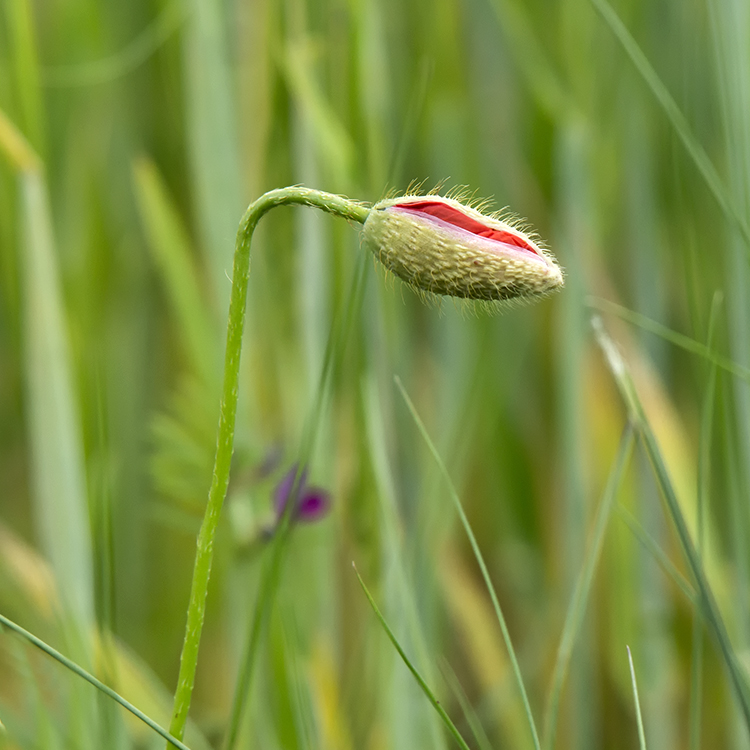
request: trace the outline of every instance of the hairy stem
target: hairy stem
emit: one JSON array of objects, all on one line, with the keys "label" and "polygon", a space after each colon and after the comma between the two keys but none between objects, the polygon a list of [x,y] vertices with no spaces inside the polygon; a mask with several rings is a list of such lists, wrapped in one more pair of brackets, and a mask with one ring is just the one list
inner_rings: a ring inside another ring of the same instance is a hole
[{"label": "hairy stem", "polygon": [[233,448],[237,404],[240,357],[244,325],[250,258],[250,246],[253,232],[261,217],[272,208],[283,205],[296,204],[314,207],[349,220],[364,223],[370,210],[357,203],[336,195],[300,187],[289,187],[268,192],[249,206],[240,223],[237,235],[233,266],[232,287],[228,320],[224,375],[214,470],[204,517],[197,540],[197,546],[177,688],[176,688],[170,734],[179,739],[183,738],[193,689],[213,553],[213,546],[220,513],[228,486]]}]

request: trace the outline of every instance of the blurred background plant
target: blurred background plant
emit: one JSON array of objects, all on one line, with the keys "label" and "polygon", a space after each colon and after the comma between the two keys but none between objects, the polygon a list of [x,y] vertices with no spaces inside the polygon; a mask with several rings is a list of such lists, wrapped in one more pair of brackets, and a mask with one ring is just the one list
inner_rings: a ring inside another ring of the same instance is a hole
[{"label": "blurred background plant", "polygon": [[[197,532],[211,476],[234,233],[245,205],[269,188],[299,183],[373,202],[416,181],[466,186],[529,219],[566,269],[567,288],[551,300],[493,317],[469,314],[449,301],[428,307],[360,251],[356,228],[308,209],[284,208],[262,220],[254,241],[235,460],[218,543],[187,744],[196,749],[222,745],[267,553],[255,533],[275,515],[274,490],[299,456],[305,425],[313,418],[318,437],[307,467],[310,483],[331,492],[330,513],[294,529],[269,611],[235,747],[438,750],[453,742],[383,632],[350,568],[352,559],[394,633],[472,748],[534,747],[490,597],[451,503],[451,488],[392,378],[401,377],[462,501],[502,607],[544,746],[562,748],[634,748],[639,741],[626,644],[632,649],[646,739],[653,748],[750,747],[747,725],[700,589],[660,495],[665,466],[737,656],[736,674],[744,681],[749,641],[750,362],[750,8],[741,0],[613,0],[616,17],[605,0],[141,0],[3,1],[0,20],[0,283],[0,610],[87,668],[164,726],[169,723]],[[0,639],[0,748],[157,747],[165,742],[59,666],[5,632]],[[638,442],[628,462],[627,410],[588,325],[596,309],[629,365],[664,464]],[[327,350],[333,365],[328,389],[319,384]]]}]

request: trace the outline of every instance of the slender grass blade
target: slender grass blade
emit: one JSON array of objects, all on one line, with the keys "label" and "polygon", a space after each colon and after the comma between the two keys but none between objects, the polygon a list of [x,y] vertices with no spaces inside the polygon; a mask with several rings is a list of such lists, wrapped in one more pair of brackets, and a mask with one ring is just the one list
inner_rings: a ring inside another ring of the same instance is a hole
[{"label": "slender grass blade", "polygon": [[686,118],[637,43],[607,0],[590,0],[593,5],[614,34],[662,108],[672,126],[716,201],[730,223],[735,226],[744,239],[745,253],[750,259],[750,230],[746,220],[731,194],[727,189],[705,150],[694,134]]},{"label": "slender grass blade", "polygon": [[653,470],[658,485],[678,535],[684,553],[698,589],[699,603],[705,619],[717,642],[748,730],[750,732],[750,696],[745,678],[729,637],[723,618],[720,612],[689,531],[678,500],[653,432],[644,411],[626,364],[613,342],[609,337],[598,319],[594,319],[595,332],[608,364],[628,410],[629,416],[639,433]]},{"label": "slender grass blade", "polygon": [[4,616],[0,614],[0,623],[60,663],[76,675],[88,682],[110,698],[118,703],[146,724],[170,743],[181,750],[190,750],[187,746],[172,736],[163,728],[117,693],[74,662],[38,638]]},{"label": "slender grass blade", "polygon": [[685,596],[693,605],[697,605],[697,595],[694,589],[677,568],[666,553],[625,506],[618,505],[618,514],[639,542],[653,557],[667,576],[678,586]]},{"label": "slender grass blade", "polygon": [[640,750],[646,750],[645,734],[643,724],[639,699],[635,672],[631,652],[629,646],[626,646],[627,650],[632,683],[637,720],[639,737],[639,744]]},{"label": "slender grass blade", "polygon": [[739,364],[730,359],[717,354],[714,350],[699,341],[673,330],[646,316],[605,299],[594,297],[589,297],[587,303],[590,308],[603,312],[609,312],[640,328],[656,335],[686,351],[699,356],[703,358],[731,374],[745,381],[750,383],[750,369]]},{"label": "slender grass blade", "polygon": [[355,566],[354,567],[355,573],[362,588],[374,612],[400,656],[431,703],[462,750],[470,749],[452,721],[419,672],[408,657],[380,611]]},{"label": "slender grass blade", "polygon": [[459,704],[479,750],[492,750],[492,746],[479,718],[455,673],[447,662],[442,664],[442,673]]},{"label": "slender grass blade", "polygon": [[523,680],[507,626],[486,565],[473,532],[470,526],[459,497],[445,465],[427,431],[400,379],[396,375],[395,382],[417,427],[434,459],[443,478],[449,490],[450,495],[470,543],[473,552],[479,566],[494,608],[509,655],[529,725],[535,748],[540,749],[540,744],[538,734]]}]

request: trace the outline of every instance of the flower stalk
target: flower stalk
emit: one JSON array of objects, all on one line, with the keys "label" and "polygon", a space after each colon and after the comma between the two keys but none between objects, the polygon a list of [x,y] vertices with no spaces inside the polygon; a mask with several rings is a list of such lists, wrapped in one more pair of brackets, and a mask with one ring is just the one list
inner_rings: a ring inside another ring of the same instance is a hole
[{"label": "flower stalk", "polygon": [[270,210],[278,206],[295,204],[313,207],[355,222],[364,223],[369,213],[369,208],[343,197],[301,187],[289,187],[268,192],[249,206],[240,223],[236,238],[225,356],[224,374],[214,469],[204,518],[198,535],[195,561],[178,679],[169,734],[181,740],[184,735],[194,684],[200,640],[204,621],[208,585],[212,563],[214,540],[221,510],[228,487],[233,447],[237,405],[240,358],[245,315],[252,235],[261,217]]},{"label": "flower stalk", "polygon": [[[439,196],[410,196],[382,201],[371,208],[339,196],[301,187],[290,187],[267,192],[247,208],[238,228],[234,258],[222,393],[214,470],[203,522],[199,531],[186,626],[170,731],[180,741],[184,735],[194,684],[217,526],[229,483],[238,396],[239,366],[244,325],[252,235],[261,217],[276,206],[296,204],[313,207],[364,225],[362,239],[380,262],[413,287],[427,293],[492,302],[538,298],[563,286],[563,276],[553,257],[524,232],[494,216],[487,215],[456,200]],[[304,489],[303,472],[296,468],[288,490],[293,498]],[[280,513],[279,536],[284,537],[292,515],[288,508]],[[322,498],[317,498],[316,512],[322,511]],[[257,639],[258,628],[254,626],[252,639]]]}]

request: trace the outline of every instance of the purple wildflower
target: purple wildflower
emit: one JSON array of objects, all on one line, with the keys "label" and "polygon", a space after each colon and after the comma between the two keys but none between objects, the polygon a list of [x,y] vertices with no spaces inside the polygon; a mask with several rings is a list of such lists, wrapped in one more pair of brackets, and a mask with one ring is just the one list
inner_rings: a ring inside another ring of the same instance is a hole
[{"label": "purple wildflower", "polygon": [[[295,494],[298,499],[295,506],[293,520],[304,522],[315,522],[327,514],[330,506],[330,494],[319,487],[308,487],[307,482],[308,471],[305,467],[302,471],[297,484],[297,489]],[[284,476],[274,490],[274,506],[277,522],[280,520],[286,508],[293,490],[299,466],[295,464]]]}]

